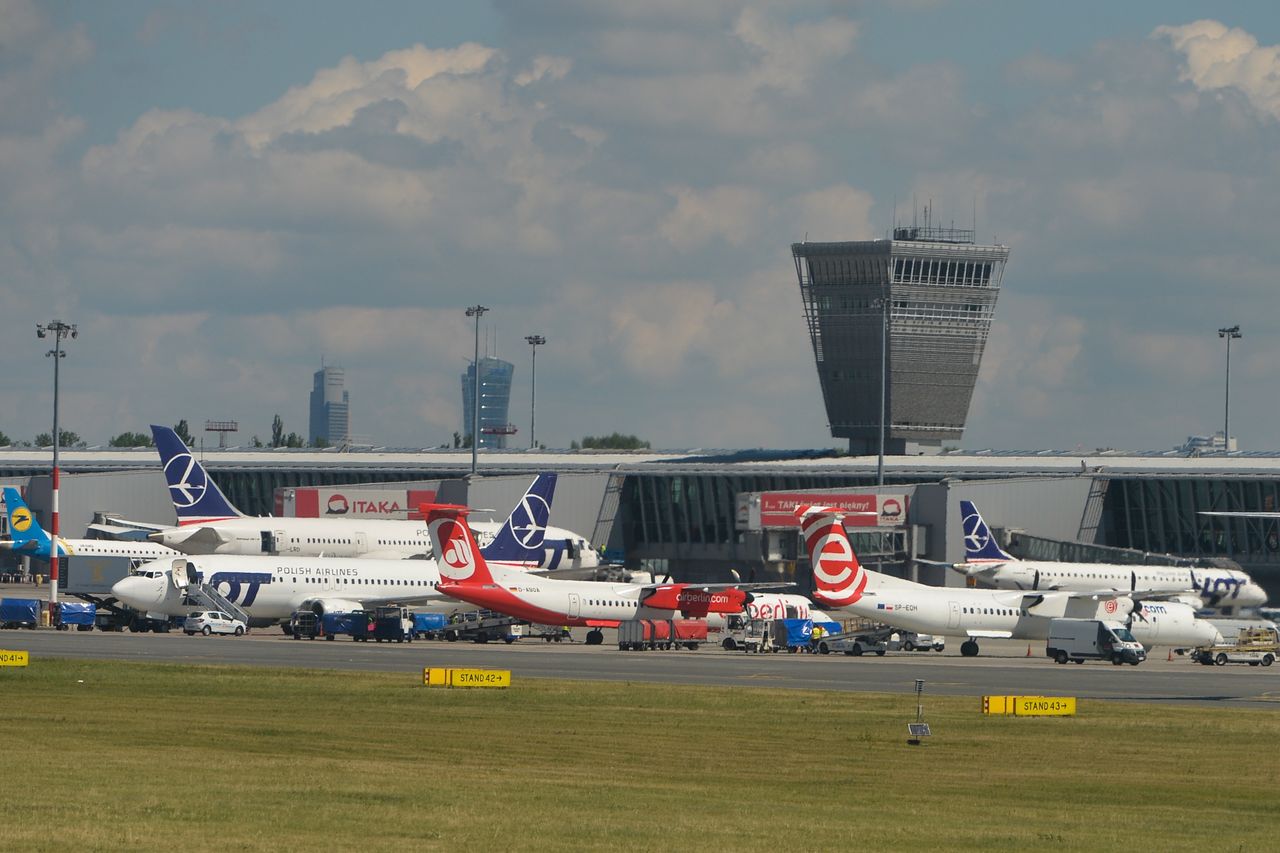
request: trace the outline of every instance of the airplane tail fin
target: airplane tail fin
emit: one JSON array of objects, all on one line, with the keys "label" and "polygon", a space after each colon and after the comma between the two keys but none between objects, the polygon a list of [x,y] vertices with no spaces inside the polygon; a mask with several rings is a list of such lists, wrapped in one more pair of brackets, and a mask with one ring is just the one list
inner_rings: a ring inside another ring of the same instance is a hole
[{"label": "airplane tail fin", "polygon": [[483,550],[484,558],[514,563],[520,561],[541,564],[544,556],[544,541],[556,484],[557,474],[549,472],[539,474],[514,508],[493,540]]},{"label": "airplane tail fin", "polygon": [[179,524],[197,523],[243,516],[228,500],[178,435],[170,427],[151,425],[156,448],[159,454]]},{"label": "airplane tail fin", "polygon": [[16,488],[6,486],[3,491],[13,550],[47,559],[50,554],[51,539],[38,522]]},{"label": "airplane tail fin", "polygon": [[999,546],[977,508],[971,501],[964,500],[960,502],[965,549],[965,563],[990,562],[1007,562],[1015,559]]},{"label": "airplane tail fin", "polygon": [[466,520],[469,508],[457,505],[424,503],[419,507],[427,523],[433,549],[442,581],[468,585],[492,584],[494,580],[484,556],[478,547]]},{"label": "airplane tail fin", "polygon": [[868,574],[858,561],[843,524],[841,511],[829,507],[799,506],[795,510],[813,570],[815,589],[813,598],[820,603],[835,607],[845,607],[853,604],[861,598],[868,582]]}]

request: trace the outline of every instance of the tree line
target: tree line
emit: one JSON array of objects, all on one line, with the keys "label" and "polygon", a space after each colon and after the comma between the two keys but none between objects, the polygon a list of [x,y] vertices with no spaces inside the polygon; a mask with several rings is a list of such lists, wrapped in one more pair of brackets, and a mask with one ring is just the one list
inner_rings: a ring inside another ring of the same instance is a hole
[{"label": "tree line", "polygon": [[[267,447],[278,448],[328,447],[329,443],[319,436],[312,443],[296,432],[286,432],[281,416],[277,413],[272,420],[270,439],[266,444],[255,434],[250,439],[247,445],[257,448]],[[650,449],[650,443],[635,436],[615,432],[606,436],[585,436],[581,441],[573,440],[570,444],[570,450],[586,449],[635,450]],[[107,446],[115,448],[133,448],[154,446],[150,432],[126,431],[110,438]],[[30,441],[12,439],[0,429],[0,447],[47,447],[53,444],[51,432],[41,432]],[[59,447],[82,449],[89,445],[75,431],[60,429]],[[173,428],[178,437],[189,447],[196,445],[187,420],[182,418]],[[454,432],[452,439],[453,448],[471,448],[471,436]]]}]

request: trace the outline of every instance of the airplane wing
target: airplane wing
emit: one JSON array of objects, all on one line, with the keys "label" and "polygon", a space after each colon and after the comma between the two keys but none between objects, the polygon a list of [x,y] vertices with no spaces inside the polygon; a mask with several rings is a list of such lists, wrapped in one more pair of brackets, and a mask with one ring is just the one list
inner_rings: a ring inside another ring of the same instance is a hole
[{"label": "airplane wing", "polygon": [[[175,546],[180,550],[185,550],[192,546],[197,546],[203,549],[212,549],[222,544],[232,541],[234,537],[228,532],[214,527],[199,527]],[[158,535],[152,535],[152,539],[159,541]]]},{"label": "airplane wing", "polygon": [[117,538],[130,531],[145,531],[158,532],[172,528],[173,524],[167,525],[129,520],[112,516],[107,522],[99,524],[90,524],[89,529],[111,534],[108,538]]},{"label": "airplane wing", "polygon": [[978,639],[1007,639],[1012,638],[1014,632],[1010,631],[988,630],[971,630],[966,631],[967,637]]},{"label": "airplane wing", "polygon": [[1254,511],[1199,511],[1197,515],[1220,517],[1241,518],[1280,519],[1280,512]]}]

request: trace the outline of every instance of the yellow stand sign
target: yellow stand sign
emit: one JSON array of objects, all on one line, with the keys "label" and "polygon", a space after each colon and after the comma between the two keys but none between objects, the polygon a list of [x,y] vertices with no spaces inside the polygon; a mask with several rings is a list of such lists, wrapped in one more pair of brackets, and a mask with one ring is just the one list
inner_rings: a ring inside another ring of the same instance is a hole
[{"label": "yellow stand sign", "polygon": [[0,666],[17,667],[25,667],[29,665],[29,651],[24,651],[0,650]]},{"label": "yellow stand sign", "polygon": [[451,668],[423,668],[423,685],[430,687],[475,687],[506,688],[511,685],[511,672],[507,670],[494,670]]},{"label": "yellow stand sign", "polygon": [[1043,716],[1064,716],[1076,714],[1077,702],[1076,697],[1010,696],[982,696],[982,713],[989,715]]}]

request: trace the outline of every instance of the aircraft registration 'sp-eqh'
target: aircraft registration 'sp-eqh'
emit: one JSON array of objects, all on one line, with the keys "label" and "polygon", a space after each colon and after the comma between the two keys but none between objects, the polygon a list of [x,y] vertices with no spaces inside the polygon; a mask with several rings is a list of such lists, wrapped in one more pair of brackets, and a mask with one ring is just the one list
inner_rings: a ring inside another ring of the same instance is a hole
[{"label": "aircraft registration 'sp-eqh'", "polygon": [[751,598],[748,588],[776,588],[790,584],[766,584],[620,583],[555,579],[515,571],[487,562],[466,522],[467,507],[438,504],[422,504],[441,579],[438,590],[462,601],[534,623],[591,627],[587,643],[602,643],[601,627],[616,627],[620,621],[671,618],[675,613],[693,617],[741,613]]},{"label": "aircraft registration 'sp-eqh'", "polygon": [[[0,548],[48,561],[52,551],[52,539],[36,519],[16,488],[4,487],[3,493],[9,524],[11,540],[0,541]],[[178,555],[177,551],[156,543],[131,540],[87,539],[67,539],[59,536],[58,543],[58,556],[128,557],[149,560]]]},{"label": "aircraft registration 'sp-eqh'", "polygon": [[[240,513],[229,501],[177,434],[168,427],[152,425],[152,432],[180,526],[151,533],[151,540],[189,554],[223,554],[393,558],[430,557],[430,541],[423,522],[371,519],[294,518],[253,518]],[[599,566],[599,557],[585,537],[561,528],[547,527],[557,478],[553,472],[540,474],[504,523],[476,522],[479,534],[493,536],[486,553],[491,561],[518,568],[559,569],[585,569]]]},{"label": "aircraft registration 'sp-eqh'", "polygon": [[843,512],[829,507],[800,506],[795,510],[813,569],[815,588],[814,599],[821,604],[917,632],[966,638],[960,649],[963,656],[977,656],[979,638],[1047,639],[1050,619],[1064,617],[1125,621],[1136,638],[1149,647],[1158,643],[1178,648],[1197,648],[1220,640],[1218,630],[1203,620],[1196,619],[1193,608],[1174,602],[1136,603],[1131,597],[1111,591],[1079,592],[1055,591],[1012,591],[933,587],[867,570],[860,565],[842,522]]},{"label": "aircraft registration 'sp-eqh'", "polygon": [[1013,557],[1000,547],[975,504],[961,499],[960,504],[965,546],[965,561],[952,567],[958,571],[1002,589],[1083,591],[1109,589],[1149,600],[1156,597],[1180,602],[1196,608],[1208,608],[1232,615],[1239,609],[1258,607],[1267,603],[1267,593],[1244,571],[1221,569],[1195,569],[1173,566],[1094,564],[1024,560]]}]

